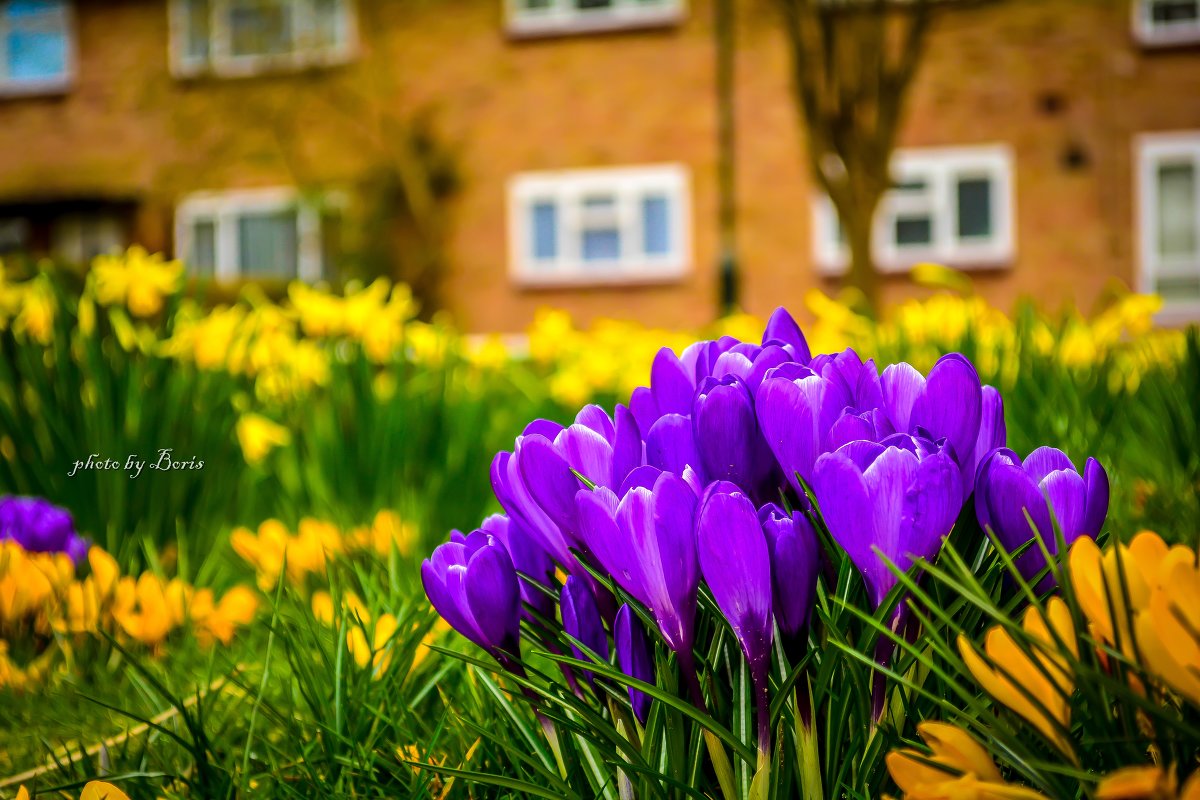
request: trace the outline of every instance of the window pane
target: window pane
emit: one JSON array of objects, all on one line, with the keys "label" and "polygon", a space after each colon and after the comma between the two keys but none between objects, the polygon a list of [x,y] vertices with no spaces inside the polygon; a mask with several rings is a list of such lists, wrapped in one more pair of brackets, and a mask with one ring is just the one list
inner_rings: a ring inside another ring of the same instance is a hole
[{"label": "window pane", "polygon": [[532,227],[533,259],[538,260],[554,260],[557,256],[558,230],[556,205],[551,202],[537,202],[532,207]]},{"label": "window pane", "polygon": [[620,238],[619,231],[615,228],[588,229],[583,232],[582,250],[584,261],[606,261],[619,259],[620,253]]},{"label": "window pane", "polygon": [[48,13],[61,11],[64,6],[63,0],[10,0],[3,9],[5,17],[12,21],[37,17]]},{"label": "window pane", "polygon": [[575,0],[577,8],[582,9],[589,9],[608,8],[613,5],[613,0]]},{"label": "window pane", "polygon": [[244,214],[238,220],[238,234],[239,264],[242,274],[258,276],[295,277],[298,271],[297,246],[297,220],[295,211],[252,214]]},{"label": "window pane", "polygon": [[1158,278],[1155,283],[1155,291],[1167,302],[1178,301],[1185,301],[1194,302],[1200,300],[1200,274],[1193,276],[1188,276],[1164,278]]},{"label": "window pane", "polygon": [[520,5],[522,10],[541,10],[550,8],[553,4],[553,0],[522,0]]},{"label": "window pane", "polygon": [[988,237],[992,234],[991,181],[986,178],[971,178],[958,180],[957,185],[958,234],[959,238]]},{"label": "window pane", "polygon": [[345,0],[314,0],[313,13],[315,28],[313,32],[313,39],[315,46],[322,49],[336,47],[345,39],[346,35],[344,20]]},{"label": "window pane", "polygon": [[230,51],[233,56],[274,55],[290,52],[293,48],[294,30],[293,10],[291,4],[277,0],[235,0],[229,11]]},{"label": "window pane", "polygon": [[209,0],[184,0],[184,6],[181,16],[181,22],[185,26],[184,37],[184,56],[189,59],[206,60],[209,55],[211,10]]},{"label": "window pane", "polygon": [[894,229],[895,245],[900,246],[908,246],[927,245],[932,242],[932,220],[927,216],[916,217],[910,216],[896,217]]},{"label": "window pane", "polygon": [[642,207],[643,233],[643,248],[646,255],[667,255],[670,251],[668,208],[668,199],[664,196],[648,196],[643,198]]},{"label": "window pane", "polygon": [[214,274],[216,261],[216,228],[214,220],[199,220],[192,224],[191,239],[191,249],[187,259],[188,265],[195,274],[202,276],[210,276]]},{"label": "window pane", "polygon": [[1158,172],[1158,238],[1159,254],[1165,258],[1194,256],[1197,252],[1197,228],[1200,223],[1200,211],[1196,206],[1196,166],[1193,162],[1160,165]]},{"label": "window pane", "polygon": [[33,81],[60,78],[66,74],[66,43],[65,32],[56,32],[13,31],[8,34],[6,42],[8,57],[7,74],[10,79],[16,81]]},{"label": "window pane", "polygon": [[1194,0],[1151,0],[1151,20],[1157,24],[1168,24],[1194,22],[1200,19],[1200,5]]}]

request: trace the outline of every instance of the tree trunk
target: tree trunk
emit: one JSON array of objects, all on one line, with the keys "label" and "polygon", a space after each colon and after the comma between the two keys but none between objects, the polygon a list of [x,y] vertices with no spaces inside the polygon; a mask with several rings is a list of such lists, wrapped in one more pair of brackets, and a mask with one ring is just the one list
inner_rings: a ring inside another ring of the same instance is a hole
[{"label": "tree trunk", "polygon": [[855,288],[862,293],[865,306],[873,316],[877,313],[879,306],[879,274],[875,267],[872,249],[872,228],[876,203],[865,202],[853,209],[839,210],[850,259],[845,281],[846,285]]}]

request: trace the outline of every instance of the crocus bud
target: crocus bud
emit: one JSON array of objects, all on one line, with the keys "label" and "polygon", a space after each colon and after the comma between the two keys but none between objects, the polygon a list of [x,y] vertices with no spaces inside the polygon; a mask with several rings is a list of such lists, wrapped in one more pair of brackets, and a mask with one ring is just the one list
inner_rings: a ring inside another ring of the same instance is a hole
[{"label": "crocus bud", "polygon": [[[1024,462],[1011,450],[1004,448],[994,450],[980,466],[976,482],[976,512],[980,525],[991,530],[1007,550],[1012,551],[1033,540],[1035,533],[1052,555],[1057,554],[1057,539],[1051,513],[1058,524],[1067,548],[1081,536],[1096,538],[1108,513],[1109,483],[1105,469],[1094,458],[1088,458],[1082,477],[1068,456],[1056,449],[1042,446],[1031,453]],[[1026,580],[1031,580],[1047,566],[1042,548],[1036,542],[1016,558],[1016,565]],[[1053,575],[1047,574],[1037,584],[1038,591],[1046,591],[1055,584]]]},{"label": "crocus bud", "polygon": [[[568,576],[560,597],[560,604],[563,629],[570,635],[581,642],[602,659],[607,660],[609,652],[607,635],[592,591],[587,582],[577,576]],[[572,642],[571,649],[575,658],[582,661],[590,661],[591,657]],[[590,671],[584,671],[590,681],[595,679]]]},{"label": "crocus bud", "polygon": [[730,481],[752,494],[758,495],[775,470],[775,462],[759,428],[752,395],[743,381],[734,375],[721,379],[707,378],[702,384],[695,400],[692,422],[703,477],[707,481]]},{"label": "crocus bud", "polygon": [[508,552],[496,537],[478,529],[460,541],[446,542],[435,549],[431,557],[422,563],[421,574],[424,587],[430,602],[451,627],[489,653],[507,669],[515,669],[519,655],[520,615],[520,592],[517,575]]},{"label": "crocus bud", "polygon": [[799,655],[800,642],[807,628],[813,603],[820,560],[817,537],[810,523],[803,513],[794,510],[789,516],[779,505],[769,504],[762,507],[758,514],[768,545],[771,562],[772,584],[772,605],[775,619],[789,657],[794,659]]},{"label": "crocus bud", "polygon": [[[628,605],[622,605],[615,617],[614,636],[618,668],[629,677],[648,683],[653,683],[655,679],[653,658],[649,641],[644,627],[636,615]],[[651,698],[642,691],[629,687],[628,694],[634,713],[639,722],[644,725],[650,710]]]}]

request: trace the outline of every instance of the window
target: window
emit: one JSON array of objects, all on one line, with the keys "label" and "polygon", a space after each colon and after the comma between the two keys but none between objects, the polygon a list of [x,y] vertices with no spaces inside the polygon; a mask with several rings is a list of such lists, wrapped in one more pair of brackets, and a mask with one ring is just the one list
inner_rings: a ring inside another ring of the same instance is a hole
[{"label": "window", "polygon": [[99,212],[100,213],[70,214],[54,219],[51,230],[52,251],[58,256],[74,263],[87,264],[98,255],[119,252],[125,248],[127,243],[124,227],[120,218],[115,214]]},{"label": "window", "polygon": [[208,72],[224,76],[252,75],[275,69],[290,69],[342,63],[352,57],[356,35],[356,24],[352,0],[172,0],[172,58],[178,74],[191,75]]},{"label": "window", "polygon": [[[1007,265],[1014,256],[1012,168],[1011,154],[1003,145],[960,148],[916,149],[896,152],[892,159],[893,187],[881,200],[873,226],[874,260],[881,271],[904,272],[920,261],[934,261],[961,268],[983,268]],[[849,263],[849,253],[831,201],[822,196],[815,201],[815,258],[823,272],[840,275]]]},{"label": "window", "polygon": [[1178,311],[1191,318],[1200,314],[1200,132],[1184,134],[1161,134],[1142,136],[1137,142],[1140,177],[1138,194],[1140,254],[1141,262],[1140,289],[1162,295],[1167,316]]},{"label": "window", "polygon": [[665,25],[681,21],[685,8],[685,0],[506,0],[508,11],[508,26],[510,33],[521,36],[590,32]]},{"label": "window", "polygon": [[28,219],[17,217],[13,218],[0,218],[0,256],[8,254],[24,252],[28,247],[30,238],[30,225]]},{"label": "window", "polygon": [[72,68],[70,12],[66,0],[0,0],[0,92],[7,93],[58,91],[69,86]]},{"label": "window", "polygon": [[638,282],[675,279],[685,273],[688,262],[688,179],[682,166],[659,166],[521,174],[510,183],[510,227],[511,271],[515,280],[526,285]]},{"label": "window", "polygon": [[1166,45],[1196,42],[1200,41],[1200,0],[1134,0],[1134,29],[1137,36],[1142,43],[1149,45]]},{"label": "window", "polygon": [[176,215],[176,254],[184,259],[191,274],[221,279],[244,278],[268,278],[317,280],[329,274],[329,255],[322,242],[323,224],[321,212],[310,204],[302,203],[291,188],[194,194],[179,205]]}]

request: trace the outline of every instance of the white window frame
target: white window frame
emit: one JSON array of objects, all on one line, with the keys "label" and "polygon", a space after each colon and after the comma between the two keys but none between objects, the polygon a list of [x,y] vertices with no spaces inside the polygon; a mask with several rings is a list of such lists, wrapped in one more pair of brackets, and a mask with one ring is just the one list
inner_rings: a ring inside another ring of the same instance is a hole
[{"label": "white window frame", "polygon": [[[359,38],[356,0],[341,0],[343,36],[334,47],[298,49],[288,53],[234,56],[230,54],[230,31],[227,22],[231,0],[210,0],[208,54],[202,58],[191,57],[187,54],[188,26],[187,0],[168,0],[170,17],[169,54],[173,72],[176,77],[184,78],[205,75],[227,78],[246,77],[281,71],[293,71],[314,67],[327,67],[348,63],[358,56]],[[302,6],[309,0],[297,0]]]},{"label": "white window frame", "polygon": [[[1165,47],[1200,42],[1200,15],[1195,22],[1179,24],[1155,24],[1152,17],[1153,0],[1132,0],[1133,29],[1135,37],[1140,44],[1147,47]],[[1200,12],[1200,0],[1193,0],[1197,5]]]},{"label": "white window frame", "polygon": [[[1158,194],[1158,168],[1164,160],[1191,159],[1196,171],[1197,210],[1200,209],[1200,130],[1179,132],[1143,134],[1134,138],[1134,159],[1137,166],[1137,179],[1135,213],[1135,232],[1140,262],[1137,279],[1138,290],[1145,293],[1156,293],[1158,277],[1187,276],[1200,272],[1200,241],[1192,259],[1169,263],[1160,256],[1157,245],[1159,222]],[[1157,318],[1161,323],[1185,322],[1200,319],[1200,296],[1193,301],[1185,300],[1166,303]],[[1197,220],[1198,236],[1200,236],[1200,220]]]},{"label": "white window frame", "polygon": [[659,0],[657,4],[649,5],[643,0],[611,0],[612,6],[592,9],[578,9],[575,0],[549,0],[549,5],[543,9],[530,9],[523,7],[522,0],[506,0],[507,31],[515,37],[530,37],[599,32],[671,25],[682,21],[686,14],[686,0]]},{"label": "white window frame", "polygon": [[297,215],[297,279],[313,283],[323,278],[323,246],[320,210],[312,204],[304,202],[295,188],[289,187],[274,187],[262,189],[200,192],[189,195],[177,206],[175,216],[175,254],[186,262],[191,252],[193,227],[198,220],[211,219],[215,222],[215,260],[213,278],[221,282],[244,278],[261,279],[286,279],[284,275],[245,275],[239,262],[239,251],[237,219],[244,214],[265,214],[292,211]]},{"label": "white window frame", "polygon": [[65,61],[63,74],[55,77],[36,80],[23,80],[10,78],[7,72],[8,58],[7,46],[8,22],[5,12],[9,0],[0,0],[0,97],[45,94],[55,94],[67,91],[74,83],[77,70],[76,31],[73,0],[63,0],[61,7],[55,11],[45,12],[46,21],[56,23],[55,30],[61,30],[65,39]]},{"label": "white window frame", "polygon": [[[509,215],[510,275],[517,284],[530,287],[671,282],[686,275],[691,261],[690,182],[687,168],[676,163],[646,166],[521,173],[509,181]],[[584,220],[583,199],[589,195],[610,194],[616,196],[616,221],[623,247],[629,242],[641,242],[642,227],[639,200],[648,193],[663,194],[669,198],[667,224],[671,251],[663,256],[627,253],[612,261],[584,261],[577,249]],[[552,262],[534,259],[529,211],[535,203],[548,201],[555,204],[558,239],[556,259]]]},{"label": "white window frame", "polygon": [[[917,148],[895,151],[891,163],[893,181],[897,184],[918,180],[925,181],[929,188],[924,198],[890,190],[882,199],[873,222],[872,236],[873,258],[880,272],[904,273],[917,263],[932,261],[965,270],[995,269],[1011,266],[1015,258],[1015,195],[1014,158],[1007,145],[982,145],[969,147]],[[954,190],[957,179],[985,176],[991,184],[992,234],[974,241],[965,241],[957,235],[957,204]],[[821,274],[835,276],[845,274],[849,264],[849,251],[847,245],[838,242],[838,222],[833,204],[822,192],[813,198],[814,219],[813,256]],[[900,212],[928,211],[932,225],[932,242],[928,245],[897,245],[893,237],[895,219]]]}]

